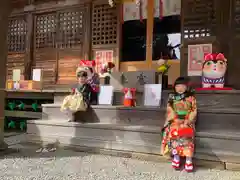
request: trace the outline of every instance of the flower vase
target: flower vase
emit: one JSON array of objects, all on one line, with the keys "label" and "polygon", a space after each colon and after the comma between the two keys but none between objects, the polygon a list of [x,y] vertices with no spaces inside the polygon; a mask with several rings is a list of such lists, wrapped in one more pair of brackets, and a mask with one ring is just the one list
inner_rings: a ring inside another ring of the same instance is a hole
[{"label": "flower vase", "polygon": [[110,78],[110,73],[106,73],[104,79],[104,85],[110,85],[110,81],[111,77]]},{"label": "flower vase", "polygon": [[162,74],[162,89],[166,90],[167,88],[168,90],[168,75],[166,74]]}]

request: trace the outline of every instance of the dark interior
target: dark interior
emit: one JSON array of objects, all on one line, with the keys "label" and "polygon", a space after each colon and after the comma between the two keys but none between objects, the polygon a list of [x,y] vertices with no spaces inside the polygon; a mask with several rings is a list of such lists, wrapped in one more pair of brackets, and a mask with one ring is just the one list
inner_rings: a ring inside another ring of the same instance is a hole
[{"label": "dark interior", "polygon": [[[146,24],[146,20],[141,21],[139,20],[131,20],[133,21],[128,21],[123,24],[122,29],[122,56],[121,61],[142,61],[146,59],[146,29],[147,25]],[[180,33],[181,29],[180,15],[175,16],[169,16],[162,19],[154,18],[153,41],[153,59],[155,60],[161,58],[172,59],[176,59],[175,55],[171,53],[174,48],[179,48],[177,47],[168,46],[169,42],[168,34],[176,33]]]}]

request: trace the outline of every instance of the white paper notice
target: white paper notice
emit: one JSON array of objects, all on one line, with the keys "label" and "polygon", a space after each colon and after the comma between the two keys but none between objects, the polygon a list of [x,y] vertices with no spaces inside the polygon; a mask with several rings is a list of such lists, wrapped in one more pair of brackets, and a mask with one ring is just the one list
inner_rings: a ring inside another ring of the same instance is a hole
[{"label": "white paper notice", "polygon": [[41,69],[33,69],[33,73],[32,78],[33,81],[41,81],[42,76],[41,72],[42,73]]},{"label": "white paper notice", "polygon": [[19,69],[13,69],[13,79],[12,80],[16,82],[16,81],[20,81],[21,77],[21,70]]},{"label": "white paper notice", "polygon": [[161,98],[162,88],[162,84],[145,84],[144,87],[144,106],[160,106],[161,104]]},{"label": "white paper notice", "polygon": [[99,105],[112,105],[113,99],[113,90],[114,90],[113,86],[100,86],[100,91],[98,101],[99,101]]}]

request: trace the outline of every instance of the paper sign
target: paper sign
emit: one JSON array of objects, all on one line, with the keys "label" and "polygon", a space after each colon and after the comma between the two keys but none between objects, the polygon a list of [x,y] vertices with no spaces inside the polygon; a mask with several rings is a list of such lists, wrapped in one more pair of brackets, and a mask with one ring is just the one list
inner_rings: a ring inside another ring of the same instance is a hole
[{"label": "paper sign", "polygon": [[201,76],[202,74],[202,64],[204,60],[204,54],[213,52],[212,51],[212,44],[200,44],[196,45],[188,45],[188,76]]},{"label": "paper sign", "polygon": [[19,69],[13,69],[13,81],[20,81],[21,77],[21,70]]},{"label": "paper sign", "polygon": [[144,87],[144,106],[159,106],[161,105],[162,85],[163,84],[145,84]]},{"label": "paper sign", "polygon": [[40,69],[33,69],[33,73],[32,78],[33,81],[41,81],[42,77],[42,70]]},{"label": "paper sign", "polygon": [[113,99],[113,90],[114,90],[113,86],[100,86],[100,91],[98,101],[99,101],[99,105],[112,105]]},{"label": "paper sign", "polygon": [[113,62],[113,51],[111,50],[103,50],[99,51],[96,51],[95,56],[96,62],[96,66],[95,68],[97,73],[100,73],[101,71],[102,65],[108,62]]}]

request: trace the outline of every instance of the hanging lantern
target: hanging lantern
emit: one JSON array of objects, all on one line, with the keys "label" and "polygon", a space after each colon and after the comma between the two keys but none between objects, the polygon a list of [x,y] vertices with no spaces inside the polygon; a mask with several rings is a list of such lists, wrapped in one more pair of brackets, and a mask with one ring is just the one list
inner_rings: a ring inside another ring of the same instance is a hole
[{"label": "hanging lantern", "polygon": [[163,17],[163,0],[159,0],[159,19],[162,19]]},{"label": "hanging lantern", "polygon": [[108,5],[109,3],[110,7],[113,7],[118,4],[123,3],[124,3],[124,0],[108,0]]},{"label": "hanging lantern", "polygon": [[136,0],[136,5],[139,7],[141,4],[141,0]]},{"label": "hanging lantern", "polygon": [[142,0],[138,0],[134,1],[136,2],[136,8],[138,9],[139,13],[140,20],[142,23],[143,19],[142,8]]},{"label": "hanging lantern", "polygon": [[114,0],[108,0],[109,5],[112,7],[113,7],[115,3]]}]

